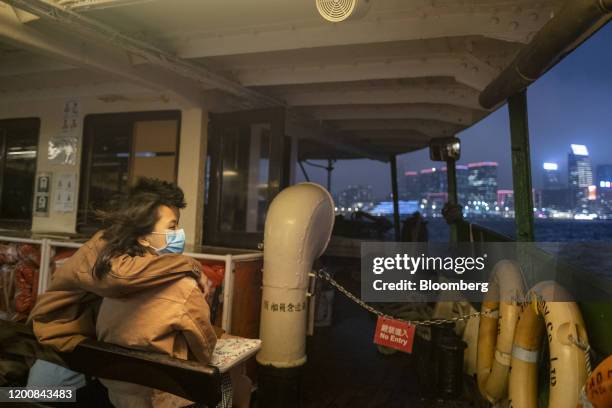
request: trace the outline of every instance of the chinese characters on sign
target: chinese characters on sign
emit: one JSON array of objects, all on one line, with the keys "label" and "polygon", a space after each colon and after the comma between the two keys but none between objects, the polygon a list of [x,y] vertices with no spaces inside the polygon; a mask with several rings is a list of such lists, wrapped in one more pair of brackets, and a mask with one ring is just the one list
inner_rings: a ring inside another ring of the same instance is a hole
[{"label": "chinese characters on sign", "polygon": [[75,205],[74,203],[76,191],[76,173],[61,173],[57,175],[53,191],[54,203],[53,210],[57,212],[70,212],[74,210]]},{"label": "chinese characters on sign", "polygon": [[264,310],[269,310],[273,312],[300,312],[306,310],[306,302],[296,303],[284,303],[270,302],[267,300],[263,300],[263,306]]},{"label": "chinese characters on sign", "polygon": [[413,345],[415,332],[415,326],[408,324],[408,323],[380,316],[378,319],[374,337],[374,343],[409,353],[411,353]]}]

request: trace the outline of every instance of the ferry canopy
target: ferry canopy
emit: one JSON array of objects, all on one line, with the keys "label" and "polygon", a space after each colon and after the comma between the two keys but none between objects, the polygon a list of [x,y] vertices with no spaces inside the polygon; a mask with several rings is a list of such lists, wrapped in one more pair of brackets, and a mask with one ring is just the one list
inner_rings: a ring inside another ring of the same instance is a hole
[{"label": "ferry canopy", "polygon": [[479,103],[480,94],[504,71],[564,4],[562,0],[371,0],[364,15],[333,24],[320,17],[314,0],[179,0],[1,0],[0,5],[0,101],[23,101],[62,97],[95,96],[104,102],[166,100],[184,107],[199,106],[213,112],[280,106],[287,107],[287,133],[300,138],[299,159],[368,157],[385,160],[392,155],[424,148],[431,138],[455,135],[491,113]]}]

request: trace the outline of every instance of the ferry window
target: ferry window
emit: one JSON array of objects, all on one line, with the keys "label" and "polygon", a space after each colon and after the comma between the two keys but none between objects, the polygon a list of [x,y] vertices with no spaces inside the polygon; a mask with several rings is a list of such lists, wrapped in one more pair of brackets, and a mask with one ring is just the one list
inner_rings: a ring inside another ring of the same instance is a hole
[{"label": "ferry window", "polygon": [[612,49],[612,23],[602,28],[528,88],[528,99],[532,181],[534,190],[534,226],[536,240],[546,242],[557,241],[610,241],[612,237],[612,174],[611,142],[612,128],[610,116],[612,101]]},{"label": "ferry window", "polygon": [[208,151],[210,162],[207,166],[208,185],[204,227],[204,243],[208,245],[218,245],[248,248],[257,248],[258,243],[262,242],[267,207],[275,195],[288,183],[289,166],[287,150],[290,146],[284,132],[285,111],[274,108],[212,114],[209,129]]},{"label": "ferry window", "polygon": [[17,119],[0,121],[0,179],[2,190],[0,209],[0,218],[3,224],[22,224],[27,225],[31,224],[33,195],[35,178],[38,143],[38,136],[40,124],[39,119]]},{"label": "ferry window", "polygon": [[457,185],[459,201],[463,208],[464,217],[468,221],[485,227],[505,236],[514,236],[515,232],[513,187],[510,125],[508,107],[504,105],[473,126],[461,132],[456,136],[461,139],[462,147],[461,159],[457,164]]},{"label": "ferry window", "polygon": [[233,231],[256,232],[263,231],[264,222],[268,201],[269,164],[270,148],[270,124],[252,124],[229,130],[222,138],[222,157],[223,163],[222,178],[220,227],[221,231]]},{"label": "ferry window", "polygon": [[129,186],[141,177],[152,177],[176,183],[177,173],[180,112],[175,111],[163,112],[129,113],[88,115],[85,120],[85,132],[80,206],[79,225],[81,230],[98,227],[91,211],[104,207],[110,198],[126,192]]},{"label": "ferry window", "polygon": [[[334,236],[357,239],[394,240],[393,219],[393,205],[391,193],[391,179],[389,163],[367,159],[313,160],[303,158],[298,165],[298,171],[296,175],[296,182],[311,181],[326,187],[334,198],[336,217],[333,232]],[[400,212],[404,211],[411,203],[400,201]]]}]

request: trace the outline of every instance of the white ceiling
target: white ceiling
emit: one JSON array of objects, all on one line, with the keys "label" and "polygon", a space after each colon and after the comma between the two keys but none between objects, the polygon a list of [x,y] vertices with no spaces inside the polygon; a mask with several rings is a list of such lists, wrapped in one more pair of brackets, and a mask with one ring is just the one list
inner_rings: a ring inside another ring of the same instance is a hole
[{"label": "white ceiling", "polygon": [[[86,8],[92,1],[60,0],[62,4],[96,22],[157,48],[176,60],[157,59],[128,50],[123,42],[81,30],[76,25],[28,17],[0,1],[0,99],[26,100],[47,97],[60,90],[76,89],[84,94],[146,92],[168,95],[184,103],[203,103],[212,110],[235,108],[254,95],[272,97],[265,103],[284,102],[309,131],[304,133],[311,140],[303,150],[312,156],[347,156],[341,146],[334,152],[329,146],[334,137],[364,151],[383,155],[408,151],[425,146],[431,137],[452,135],[489,114],[478,103],[478,95],[510,62],[518,52],[549,19],[563,0],[372,0],[369,12],[361,19],[334,24],[324,21],[318,14],[313,0],[104,0],[95,8]],[[225,80],[229,85],[231,96],[210,90]],[[321,141],[326,141],[325,148],[316,148]]]}]

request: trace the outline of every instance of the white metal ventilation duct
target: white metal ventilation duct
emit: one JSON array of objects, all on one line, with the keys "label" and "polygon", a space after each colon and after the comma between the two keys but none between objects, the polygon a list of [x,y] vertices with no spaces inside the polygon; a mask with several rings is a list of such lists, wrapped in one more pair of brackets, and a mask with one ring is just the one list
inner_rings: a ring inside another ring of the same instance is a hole
[{"label": "white metal ventilation duct", "polygon": [[368,11],[370,7],[370,0],[315,0],[317,8],[321,16],[326,20],[332,22],[341,22],[350,19],[358,18],[364,16]]},{"label": "white metal ventilation duct", "polygon": [[[334,202],[329,192],[320,185],[313,183],[302,183],[285,188],[274,198],[269,207],[265,223],[264,240],[263,293],[261,313],[260,336],[263,345],[256,358],[260,365],[282,368],[298,367],[306,363],[306,343],[307,311],[305,307],[309,282],[309,274],[313,269],[313,262],[323,254],[329,242],[334,223]],[[284,313],[285,305],[300,305],[292,313]],[[273,308],[273,304],[282,305],[283,310],[278,311]]]}]

